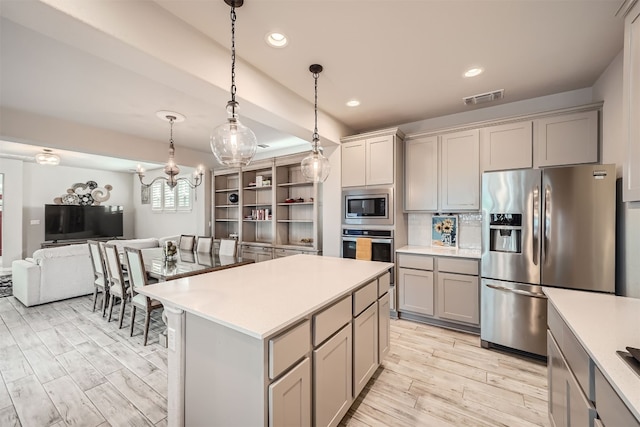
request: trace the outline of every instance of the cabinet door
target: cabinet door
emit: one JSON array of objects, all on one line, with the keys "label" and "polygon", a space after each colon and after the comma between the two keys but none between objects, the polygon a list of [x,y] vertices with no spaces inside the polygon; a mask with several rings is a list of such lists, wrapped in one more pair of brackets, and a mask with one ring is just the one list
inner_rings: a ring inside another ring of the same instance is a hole
[{"label": "cabinet door", "polygon": [[440,210],[447,212],[462,210],[479,210],[480,181],[479,160],[479,130],[472,130],[448,134],[441,137],[440,198]]},{"label": "cabinet door", "polygon": [[398,299],[398,311],[404,311],[417,313],[432,316],[434,315],[434,290],[433,271],[418,270],[399,268]]},{"label": "cabinet door", "polygon": [[389,352],[390,348],[390,294],[388,293],[378,299],[378,346],[379,350],[378,359],[378,363],[382,363],[383,360]]},{"label": "cabinet door", "polygon": [[405,194],[405,211],[437,211],[438,207],[438,140],[437,136],[413,140],[405,142],[405,178],[404,182]]},{"label": "cabinet door", "polygon": [[636,3],[625,17],[625,31],[623,73],[623,132],[626,148],[626,153],[623,177],[623,193],[624,201],[640,201],[640,120],[637,119],[640,115],[640,3]]},{"label": "cabinet door", "polygon": [[547,353],[548,359],[547,363],[548,375],[548,411],[555,427],[568,427],[568,423],[567,390],[566,385],[568,369],[552,334],[547,330]]},{"label": "cabinet door", "polygon": [[262,248],[257,250],[256,255],[255,262],[260,262],[273,259],[273,252],[271,248]]},{"label": "cabinet door", "polygon": [[394,139],[393,135],[379,137],[366,139],[366,185],[373,185],[394,184],[394,166],[395,162]]},{"label": "cabinet door", "polygon": [[314,351],[314,408],[314,426],[320,427],[329,426],[336,426],[347,412],[353,400],[352,395],[352,327],[350,323],[324,344]]},{"label": "cabinet door", "polygon": [[354,319],[353,324],[353,368],[354,396],[358,396],[374,373],[378,365],[378,305],[375,303]]},{"label": "cabinet door", "polygon": [[437,277],[437,289],[438,315],[440,318],[479,325],[479,284],[478,277],[451,273],[439,273]]},{"label": "cabinet door", "polygon": [[515,123],[505,125],[491,126],[481,130],[481,167],[482,171],[490,171],[514,169],[529,168],[533,167],[533,146],[532,123],[530,120],[525,122]]},{"label": "cabinet door", "polygon": [[535,144],[534,148],[535,158],[535,166],[552,166],[589,163],[598,163],[598,111],[589,111],[584,112],[544,118],[536,120]]},{"label": "cabinet door", "polygon": [[273,427],[282,426],[311,426],[311,363],[309,358],[307,357],[293,369],[280,379],[269,386],[269,426]]},{"label": "cabinet door", "polygon": [[366,143],[365,140],[342,143],[342,156],[341,160],[342,178],[342,187],[362,186],[366,185],[365,148]]}]

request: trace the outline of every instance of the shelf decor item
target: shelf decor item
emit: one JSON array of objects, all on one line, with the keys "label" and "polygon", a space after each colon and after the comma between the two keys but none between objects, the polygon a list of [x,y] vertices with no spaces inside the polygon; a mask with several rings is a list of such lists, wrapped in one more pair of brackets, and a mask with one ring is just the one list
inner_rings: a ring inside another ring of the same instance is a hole
[{"label": "shelf decor item", "polygon": [[177,245],[176,241],[170,240],[169,240],[164,243],[163,250],[163,258],[165,262],[172,262],[177,260]]},{"label": "shelf decor item", "polygon": [[458,219],[456,215],[434,215],[432,218],[432,246],[449,247],[453,248],[457,247],[457,223]]},{"label": "shelf decor item", "polygon": [[323,67],[318,64],[312,64],[309,69],[313,76],[315,83],[314,114],[315,112],[315,125],[312,137],[312,152],[302,160],[301,164],[302,172],[306,180],[317,183],[324,182],[328,177],[330,170],[330,165],[329,161],[323,154],[323,150],[320,144],[320,139],[318,131],[318,118],[317,85],[319,73],[323,71]]},{"label": "shelf decor item", "polygon": [[211,148],[217,160],[224,165],[232,167],[246,166],[252,161],[257,149],[257,140],[255,135],[252,130],[240,123],[237,112],[239,106],[235,98],[236,93],[235,72],[236,53],[235,48],[235,30],[236,14],[235,9],[242,6],[244,0],[224,0],[226,4],[231,7],[231,57],[232,61],[231,70],[231,99],[226,105],[228,117],[226,122],[216,127],[211,134],[210,143]]}]

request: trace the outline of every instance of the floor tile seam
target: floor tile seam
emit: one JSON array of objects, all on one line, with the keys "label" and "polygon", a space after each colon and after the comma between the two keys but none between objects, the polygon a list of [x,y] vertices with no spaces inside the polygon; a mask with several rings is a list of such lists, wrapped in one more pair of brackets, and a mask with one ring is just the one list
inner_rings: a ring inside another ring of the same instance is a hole
[{"label": "floor tile seam", "polygon": [[[125,368],[124,368],[117,371],[115,371],[106,376],[105,377],[110,384],[124,396],[126,400],[134,406],[141,414],[145,416],[150,423],[155,425],[156,423],[152,422],[152,420],[145,415],[142,408],[138,407],[133,400],[132,400],[122,392],[116,383],[112,381],[109,377],[114,375],[116,373],[121,371],[126,370],[133,376],[139,379],[142,383],[148,387],[155,393],[163,400],[167,400],[163,396],[150,385],[146,383],[143,379],[131,371]],[[135,385],[131,384],[128,377],[127,379],[125,374],[124,377],[124,381],[126,385],[140,397],[144,398],[145,396],[139,395]],[[168,402],[166,402],[164,409],[166,413],[168,406]]]},{"label": "floor tile seam", "polygon": [[[155,423],[150,420],[135,403],[131,400],[105,375],[105,379],[107,379],[107,382],[113,389],[116,392],[121,396],[123,400],[129,403],[138,413],[141,416],[151,425],[155,425]],[[106,416],[102,415],[108,423],[109,421]],[[121,370],[112,372],[108,375],[110,375]],[[97,386],[96,387],[104,386],[104,383]],[[94,406],[98,407],[97,406],[94,402]],[[133,372],[132,375],[136,375]]]},{"label": "floor tile seam", "polygon": [[[451,412],[456,414],[466,420],[471,419],[481,424],[471,424],[474,425],[479,425],[489,427],[495,427],[499,425],[478,417],[475,412],[466,410],[466,408],[460,407],[458,401],[456,404],[452,404],[444,400],[440,397],[434,394],[430,394],[429,396],[423,395],[419,397],[417,411],[425,412],[433,416],[444,419],[447,422],[454,422],[457,420],[451,420],[441,417],[436,414],[430,413],[427,409],[430,396],[431,397],[439,401],[440,405],[447,408],[447,413]],[[419,405],[421,399],[423,405]],[[470,425],[465,422],[465,426]]]},{"label": "floor tile seam", "polygon": [[[539,425],[539,424],[526,418],[522,418],[514,414],[510,413],[506,413],[490,405],[480,401],[467,399],[465,400],[473,405],[479,405],[490,410],[502,412],[506,418],[512,417],[516,418],[520,418],[522,420],[531,427],[535,425]],[[533,411],[532,409],[526,407],[525,405],[520,408],[528,410]],[[511,402],[505,402],[512,406]],[[474,408],[469,408],[472,409]]]}]

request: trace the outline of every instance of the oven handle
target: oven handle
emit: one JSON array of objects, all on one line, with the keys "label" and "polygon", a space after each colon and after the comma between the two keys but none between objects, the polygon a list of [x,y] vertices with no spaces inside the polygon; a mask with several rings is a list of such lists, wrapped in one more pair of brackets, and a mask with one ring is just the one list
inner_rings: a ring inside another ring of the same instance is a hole
[{"label": "oven handle", "polygon": [[393,243],[393,239],[373,238],[364,236],[360,237],[346,237],[342,236],[342,241],[347,241],[354,242],[359,238],[367,238],[371,239],[372,243],[376,243],[391,244]]},{"label": "oven handle", "polygon": [[532,292],[516,289],[509,288],[490,284],[486,284],[487,287],[493,289],[507,292],[511,292],[520,295],[532,297],[536,298],[547,299],[547,297],[542,293]]}]

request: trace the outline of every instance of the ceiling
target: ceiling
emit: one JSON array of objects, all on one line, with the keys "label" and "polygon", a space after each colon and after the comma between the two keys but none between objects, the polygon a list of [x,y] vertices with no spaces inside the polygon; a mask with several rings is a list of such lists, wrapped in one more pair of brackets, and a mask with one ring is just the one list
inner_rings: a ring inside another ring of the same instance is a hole
[{"label": "ceiling", "polygon": [[[262,157],[283,151],[306,151],[313,127],[313,80],[307,68],[314,62],[325,66],[318,82],[319,128],[324,144],[331,145],[347,134],[377,129],[591,86],[623,47],[623,19],[615,16],[622,0],[470,0],[248,0],[237,10],[236,41],[238,59],[237,80],[241,120],[256,132],[259,143],[271,146],[258,152]],[[112,156],[158,163],[166,154],[169,126],[154,115],[157,110],[173,110],[185,115],[187,120],[174,126],[177,154],[188,149],[205,164],[215,165],[208,143],[211,129],[224,121],[230,74],[230,30],[229,7],[221,0],[131,0],[124,2],[105,0],[0,0],[0,107],[96,129],[103,129],[152,141],[160,154],[141,160],[121,149]],[[18,143],[0,145],[3,154],[29,157],[45,146],[69,150],[63,137],[44,140],[0,131],[0,137]],[[470,107],[463,105],[463,97],[504,88],[504,100]],[[286,34],[290,44],[277,50],[265,44],[265,35],[272,30]],[[70,150],[105,155],[110,150],[88,145]],[[480,66],[486,71],[475,78],[463,78],[465,69]],[[97,164],[105,168],[127,170],[132,162],[110,165],[97,159]],[[354,97],[362,103],[353,109],[344,104]]]}]

